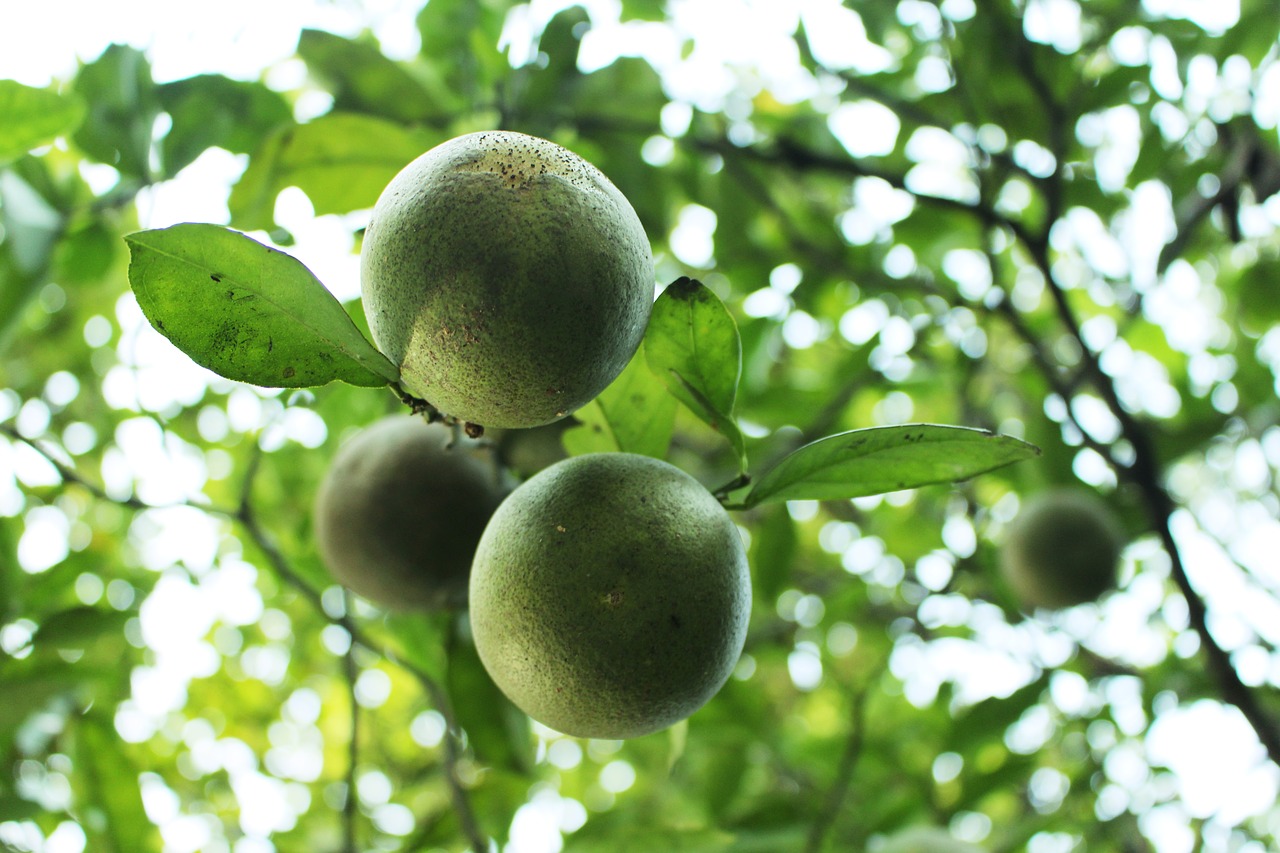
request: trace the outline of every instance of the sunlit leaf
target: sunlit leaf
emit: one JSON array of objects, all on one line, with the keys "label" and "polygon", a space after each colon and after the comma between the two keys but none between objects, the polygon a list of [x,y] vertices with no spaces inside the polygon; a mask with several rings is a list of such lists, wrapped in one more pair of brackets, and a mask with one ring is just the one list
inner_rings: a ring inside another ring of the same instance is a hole
[{"label": "sunlit leaf", "polygon": [[349,212],[372,207],[388,182],[408,163],[441,139],[405,130],[401,125],[368,115],[331,113],[302,125],[292,126],[268,136],[251,157],[250,164],[232,190],[228,203],[234,226],[248,230],[269,230],[274,224],[273,214],[277,196],[287,187],[298,187],[308,196],[317,215]]},{"label": "sunlit leaf", "polygon": [[34,148],[50,142],[59,135],[69,132],[82,120],[85,110],[84,103],[80,98],[48,90],[26,86],[11,80],[0,80],[0,165],[19,156]]},{"label": "sunlit leaf", "polygon": [[567,431],[563,440],[567,449],[574,455],[592,452],[622,451],[663,458],[666,454],[674,428],[676,401],[647,365],[643,344],[625,369],[594,402],[575,414],[582,424]]},{"label": "sunlit leaf", "polygon": [[699,281],[685,277],[670,284],[655,302],[645,338],[645,351],[649,366],[676,398],[709,425],[727,438],[740,458],[745,456],[744,441],[733,415],[742,361],[741,344],[735,322],[716,295]]},{"label": "sunlit leaf", "polygon": [[361,335],[340,304],[300,262],[288,255],[231,230],[211,225],[189,223],[130,235],[127,240],[131,250],[130,283],[144,314],[153,326],[198,363],[226,377],[268,387],[300,387],[321,385],[337,379],[356,385],[375,386],[397,381],[399,371]]},{"label": "sunlit leaf", "polygon": [[760,477],[743,502],[749,507],[766,502],[802,499],[825,500],[848,499],[935,484],[956,482],[1038,455],[1038,449],[1018,439],[971,428],[930,424],[912,424],[855,430],[823,438],[795,450]]}]

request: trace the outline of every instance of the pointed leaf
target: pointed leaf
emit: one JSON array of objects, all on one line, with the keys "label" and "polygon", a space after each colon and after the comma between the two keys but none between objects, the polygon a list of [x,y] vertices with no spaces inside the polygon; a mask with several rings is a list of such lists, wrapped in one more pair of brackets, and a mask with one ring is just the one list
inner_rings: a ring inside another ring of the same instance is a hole
[{"label": "pointed leaf", "polygon": [[190,222],[158,230],[138,232],[126,238],[131,250],[129,280],[143,312],[152,325],[195,361],[225,377],[268,387],[300,387],[322,385],[337,379],[356,385],[373,387],[398,380],[398,370],[363,337],[335,297],[296,259],[229,229]]},{"label": "pointed leaf", "polygon": [[0,164],[20,156],[33,148],[50,142],[56,137],[73,129],[84,117],[84,104],[79,98],[66,96],[50,90],[29,87],[11,80],[0,80]]},{"label": "pointed leaf", "polygon": [[648,367],[642,345],[623,372],[587,407],[575,414],[582,424],[569,430],[564,437],[565,447],[573,454],[616,451],[635,453],[660,458],[665,457],[674,429],[676,400]]},{"label": "pointed leaf", "polygon": [[763,475],[746,497],[744,505],[750,507],[766,502],[800,499],[831,500],[848,499],[934,484],[960,481],[1040,454],[1036,447],[1018,439],[972,428],[929,424],[911,424],[855,430],[823,438],[795,450]]},{"label": "pointed leaf", "polygon": [[725,435],[741,459],[745,455],[743,438],[732,417],[742,364],[742,349],[736,323],[715,294],[698,280],[682,277],[667,287],[655,302],[645,338],[645,347],[648,364],[675,397],[710,426]]}]

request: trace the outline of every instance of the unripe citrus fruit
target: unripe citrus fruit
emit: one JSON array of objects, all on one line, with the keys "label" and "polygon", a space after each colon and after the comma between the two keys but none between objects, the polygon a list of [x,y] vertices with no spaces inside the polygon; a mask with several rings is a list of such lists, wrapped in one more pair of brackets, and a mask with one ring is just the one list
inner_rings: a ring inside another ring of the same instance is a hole
[{"label": "unripe citrus fruit", "polygon": [[653,302],[654,280],[651,253],[643,227],[629,202],[599,170],[572,152],[546,140],[513,132],[488,131],[464,135],[433,148],[407,166],[386,186],[373,211],[362,248],[362,294],[371,332],[380,350],[401,368],[401,387],[458,420],[494,427],[531,427],[555,421],[590,401],[622,371],[640,343]]},{"label": "unripe citrus fruit", "polygon": [[739,533],[723,507],[694,478],[664,461],[632,454],[608,453],[573,457],[543,470],[515,490],[495,513],[478,546],[470,584],[470,617],[477,650],[492,679],[519,708],[539,722],[572,736],[614,739],[637,737],[670,726],[694,713],[720,689],[737,663],[745,639],[751,595],[747,562]]},{"label": "unripe citrus fruit", "polygon": [[1031,608],[1059,609],[1094,600],[1115,585],[1120,555],[1124,544],[1122,534],[1107,506],[1095,494],[1075,489],[1055,489],[1032,496],[1011,523],[1000,551],[1000,565],[1004,577],[1023,604]]},{"label": "unripe citrus fruit", "polygon": [[313,510],[316,541],[322,560],[336,581],[375,603],[394,609],[432,609],[465,605],[471,560],[486,523],[504,495],[494,468],[475,444],[460,437],[454,445],[452,430],[440,424],[426,424],[421,418],[405,415],[386,418],[369,426],[340,447],[318,491]]},{"label": "unripe citrus fruit", "polygon": [[937,827],[913,827],[901,831],[891,836],[884,845],[878,848],[878,853],[983,853],[982,849],[976,846],[956,839],[947,831]]}]

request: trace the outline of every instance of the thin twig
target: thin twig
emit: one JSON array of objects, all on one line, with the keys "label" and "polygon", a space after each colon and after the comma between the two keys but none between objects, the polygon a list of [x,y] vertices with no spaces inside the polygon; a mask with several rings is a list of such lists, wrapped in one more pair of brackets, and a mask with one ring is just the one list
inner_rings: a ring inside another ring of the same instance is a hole
[{"label": "thin twig", "polygon": [[1101,368],[1097,354],[1086,344],[1078,321],[1060,284],[1053,275],[1046,247],[1043,255],[1035,257],[1036,263],[1045,273],[1045,280],[1060,319],[1080,349],[1085,374],[1099,393],[1120,425],[1121,434],[1133,450],[1132,464],[1124,465],[1112,455],[1107,456],[1113,467],[1138,489],[1149,517],[1150,526],[1157,534],[1170,560],[1170,574],[1187,604],[1189,621],[1199,637],[1210,671],[1224,700],[1238,709],[1254,729],[1272,762],[1280,766],[1280,725],[1258,702],[1256,696],[1241,679],[1228,654],[1217,642],[1208,626],[1206,605],[1191,583],[1172,529],[1172,516],[1177,506],[1163,485],[1160,461],[1148,431],[1120,401],[1114,382]]},{"label": "thin twig", "polygon": [[[117,498],[61,460],[37,440],[26,437],[8,424],[0,424],[1,433],[32,448],[55,468],[64,482],[84,489],[97,499],[138,511],[187,506],[239,522],[248,537],[263,554],[277,576],[305,597],[318,612],[325,614],[321,593],[313,588],[296,570],[274,539],[259,522],[251,499],[252,487],[264,452],[256,446],[249,459],[238,506],[234,509],[185,501],[168,505],[150,504],[133,495]],[[446,722],[448,733],[445,739],[443,763],[452,804],[469,843],[475,853],[488,853],[488,843],[477,822],[469,796],[460,779],[457,767],[463,752],[461,731],[447,693],[434,677],[404,660],[396,660],[397,664],[415,677]],[[369,638],[347,609],[338,617],[325,616],[348,632],[353,645],[358,644],[378,655],[378,645]],[[355,793],[351,789],[348,801]]]},{"label": "thin twig", "polygon": [[866,726],[865,721],[867,700],[883,666],[878,666],[872,676],[862,688],[856,691],[852,697],[850,731],[839,760],[836,775],[828,791],[821,810],[810,829],[805,848],[806,853],[818,853],[823,849],[827,836],[839,815],[852,783],[854,772],[863,750]]},{"label": "thin twig", "polygon": [[[356,829],[358,817],[357,778],[360,745],[359,736],[360,706],[357,695],[358,668],[355,658],[356,645],[353,637],[343,657],[343,669],[348,688],[349,707],[351,716],[348,746],[348,759],[346,781],[347,790],[343,809],[344,847],[346,853],[358,853]],[[351,611],[352,597],[349,591],[344,590],[344,613]]]}]

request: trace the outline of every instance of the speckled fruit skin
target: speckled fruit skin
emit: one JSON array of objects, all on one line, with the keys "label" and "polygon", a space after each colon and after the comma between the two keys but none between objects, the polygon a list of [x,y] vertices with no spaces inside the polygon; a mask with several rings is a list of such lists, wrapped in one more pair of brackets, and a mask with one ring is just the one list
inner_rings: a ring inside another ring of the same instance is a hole
[{"label": "speckled fruit skin", "polygon": [[955,839],[945,830],[933,827],[913,827],[894,834],[885,844],[878,848],[878,853],[984,853],[983,848]]},{"label": "speckled fruit skin", "polygon": [[451,416],[486,427],[531,427],[556,421],[590,401],[622,371],[640,344],[653,303],[655,274],[645,231],[629,202],[600,171],[577,155],[546,140],[514,132],[488,131],[461,136],[439,145],[412,162],[388,184],[374,208],[361,251],[363,303],[374,340],[383,353],[400,367],[402,388]]},{"label": "speckled fruit skin", "polygon": [[462,437],[451,448],[452,429],[439,424],[428,425],[420,418],[402,414],[375,422],[340,447],[318,490],[313,509],[316,543],[323,561],[336,581],[371,601],[388,608],[400,610],[462,607],[465,603],[472,556],[486,524],[506,492],[482,451]]},{"label": "speckled fruit skin", "polygon": [[1000,565],[1003,576],[1026,608],[1061,609],[1097,599],[1116,584],[1120,554],[1124,543],[1122,534],[1109,509],[1096,495],[1082,490],[1062,488],[1042,492],[1031,497],[1010,525],[1000,551]]},{"label": "speckled fruit skin", "polygon": [[633,738],[660,730],[689,716],[721,689],[740,657],[752,599],[747,561],[739,533],[724,509],[698,481],[666,462],[634,454],[608,453],[572,457],[544,470],[516,489],[495,513],[478,546],[471,576],[470,618],[477,650],[494,683],[525,713],[549,727],[572,736],[611,739]]}]

